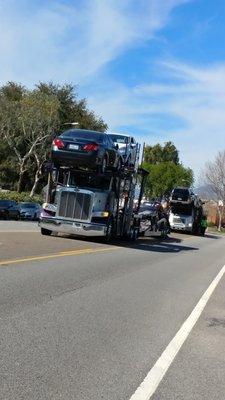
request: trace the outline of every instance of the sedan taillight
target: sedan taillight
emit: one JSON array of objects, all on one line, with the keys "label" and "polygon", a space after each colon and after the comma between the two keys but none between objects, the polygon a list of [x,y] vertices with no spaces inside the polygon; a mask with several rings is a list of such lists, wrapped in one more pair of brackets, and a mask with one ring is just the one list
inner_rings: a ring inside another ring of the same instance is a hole
[{"label": "sedan taillight", "polygon": [[85,145],[84,144],[83,150],[88,152],[93,151],[97,151],[99,149],[99,145],[95,143],[89,143]]},{"label": "sedan taillight", "polygon": [[63,141],[61,139],[57,138],[55,140],[54,138],[52,145],[58,147],[56,148],[61,149],[65,147],[65,145]]}]

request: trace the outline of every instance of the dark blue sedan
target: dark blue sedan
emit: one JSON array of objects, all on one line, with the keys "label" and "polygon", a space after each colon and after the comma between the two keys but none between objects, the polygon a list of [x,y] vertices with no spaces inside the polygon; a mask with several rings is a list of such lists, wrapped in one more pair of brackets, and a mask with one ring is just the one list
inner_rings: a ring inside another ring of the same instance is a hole
[{"label": "dark blue sedan", "polygon": [[112,168],[120,169],[122,165],[122,158],[117,148],[109,136],[105,133],[95,131],[78,129],[68,129],[56,138],[54,140],[52,144],[52,159],[56,167],[67,166],[79,169],[88,169],[97,170],[100,172],[104,173],[107,169]]}]

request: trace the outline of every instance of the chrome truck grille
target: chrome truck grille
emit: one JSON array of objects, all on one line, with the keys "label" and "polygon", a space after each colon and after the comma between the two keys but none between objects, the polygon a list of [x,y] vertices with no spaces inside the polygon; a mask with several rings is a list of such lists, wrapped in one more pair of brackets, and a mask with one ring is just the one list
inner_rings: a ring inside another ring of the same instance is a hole
[{"label": "chrome truck grille", "polygon": [[87,193],[76,191],[62,191],[59,199],[58,212],[57,211],[58,217],[69,219],[72,219],[80,221],[87,221],[91,219],[91,215],[93,200],[93,196],[91,193]]}]

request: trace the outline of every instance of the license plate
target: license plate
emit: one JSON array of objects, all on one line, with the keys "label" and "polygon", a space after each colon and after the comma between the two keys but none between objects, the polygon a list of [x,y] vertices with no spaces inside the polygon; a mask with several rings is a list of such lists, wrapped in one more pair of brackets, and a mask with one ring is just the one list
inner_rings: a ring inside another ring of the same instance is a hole
[{"label": "license plate", "polygon": [[78,150],[79,149],[79,145],[73,144],[69,144],[69,149],[74,150]]}]

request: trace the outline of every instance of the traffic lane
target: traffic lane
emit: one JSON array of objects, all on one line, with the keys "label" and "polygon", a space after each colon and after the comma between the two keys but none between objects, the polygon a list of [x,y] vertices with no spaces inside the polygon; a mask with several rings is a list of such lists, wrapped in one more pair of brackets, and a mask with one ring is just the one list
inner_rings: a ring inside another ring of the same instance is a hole
[{"label": "traffic lane", "polygon": [[[5,221],[9,223],[3,231],[3,227],[0,223],[0,262],[4,260],[26,258],[24,257],[41,256],[66,251],[88,248],[98,248],[105,244],[101,239],[90,239],[85,238],[83,239],[66,235],[50,236],[50,237],[41,235],[40,230],[36,223],[20,221],[16,222],[12,221]],[[182,241],[186,239],[187,235],[172,234],[171,239],[174,243],[177,241]],[[150,244],[156,240],[151,238],[147,239],[137,241],[139,246],[143,247],[143,243]],[[117,241],[113,244],[119,246],[122,242]],[[122,245],[129,245],[129,243],[122,243]],[[31,226],[30,231],[26,228]],[[13,228],[15,224],[16,229],[14,231]],[[19,229],[17,225],[17,224],[19,224]]]},{"label": "traffic lane", "polygon": [[[93,249],[84,241],[92,253],[82,248],[83,254],[74,254],[74,251],[66,253],[50,253],[43,257],[43,248],[38,247],[39,254],[34,261],[33,256],[26,259],[17,257],[0,261],[0,310],[13,309],[16,307],[22,307],[32,302],[34,298],[41,302],[49,301],[48,299],[65,292],[73,288],[78,289],[95,282],[113,279],[114,277],[129,274],[138,270],[147,265],[153,266],[165,259],[170,255],[175,255],[180,252],[188,252],[197,251],[198,248],[185,244],[176,238],[171,238],[166,241],[141,240],[131,245],[128,243],[109,245],[98,245],[93,242]],[[102,262],[99,261],[100,253],[96,254],[96,250],[104,253]],[[55,237],[43,239],[51,239],[55,244],[60,239]],[[121,255],[115,256],[114,251],[119,251]],[[113,259],[107,253],[113,251]],[[24,257],[24,247],[20,245]],[[144,262],[139,265],[139,258]],[[68,240],[64,238],[63,243]]]},{"label": "traffic lane", "polygon": [[25,231],[34,232],[41,230],[39,229],[37,221],[24,221],[18,220],[20,221],[8,220],[0,220],[0,232],[27,232]]},{"label": "traffic lane", "polygon": [[[92,239],[83,239],[70,236],[62,235],[51,237],[43,236],[40,234],[40,230],[36,223],[20,221],[0,221],[0,261],[12,259],[17,259],[41,255],[41,256],[65,251],[69,251],[79,249],[99,247],[103,245],[100,240]],[[171,235],[169,240],[175,244],[176,243],[182,242],[190,238],[190,236],[175,233]],[[137,244],[142,249],[147,246],[159,241],[160,239],[147,238],[145,239],[139,239]],[[123,243],[116,241],[113,245],[129,245],[129,243]],[[6,226],[4,226],[4,222],[6,222]]]},{"label": "traffic lane", "polygon": [[217,272],[224,257],[224,240],[207,240],[207,247],[203,238],[194,238],[199,250],[190,250],[192,241],[187,250],[183,244],[181,250],[174,252],[170,251],[161,253],[159,244],[153,245],[155,251],[126,248],[107,254],[107,265],[105,254],[91,255],[66,258],[61,265],[50,260],[46,262],[0,268],[1,296],[5,286],[5,294],[0,302],[5,298],[6,302],[0,313],[2,323],[0,327],[2,364],[2,378],[1,395],[3,400],[16,398],[47,399],[129,399],[145,376],[193,308]]},{"label": "traffic lane", "polygon": [[40,256],[58,253],[64,251],[69,251],[88,248],[98,248],[105,245],[99,241],[99,242],[80,240],[75,239],[71,237],[55,236],[45,236],[41,235],[39,231],[35,232],[30,232],[25,231],[21,232],[0,232],[0,262],[4,260],[26,258],[24,257]]},{"label": "traffic lane", "polygon": [[224,366],[225,362],[224,346],[225,334],[225,302],[224,298],[225,286],[225,277],[223,277],[193,330],[172,364],[164,379],[153,396],[151,400],[164,400],[173,399],[192,400],[194,399],[203,400],[207,399],[212,400],[223,400],[225,391],[225,370]]}]

